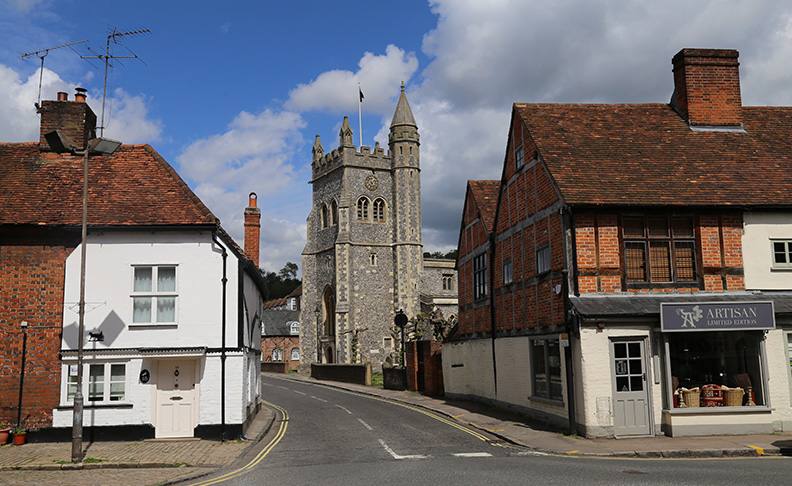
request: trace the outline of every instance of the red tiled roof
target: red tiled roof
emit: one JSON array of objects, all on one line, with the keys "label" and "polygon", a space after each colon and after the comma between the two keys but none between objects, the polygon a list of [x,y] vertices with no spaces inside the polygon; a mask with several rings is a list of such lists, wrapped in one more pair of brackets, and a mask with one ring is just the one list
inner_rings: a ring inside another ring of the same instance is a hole
[{"label": "red tiled roof", "polygon": [[[91,155],[89,165],[88,221],[90,226],[175,225],[217,225],[217,219],[164,159],[150,145],[125,145],[109,156]],[[39,151],[39,143],[1,143],[0,151],[0,224],[37,225],[80,225],[82,220],[82,199],[83,157]]]},{"label": "red tiled roof", "polygon": [[641,205],[734,205],[742,206],[792,205],[792,107],[742,107],[743,123],[746,133],[694,132],[672,108],[663,104],[603,105],[560,104],[515,104],[514,108],[530,132],[539,152],[566,202],[570,204]]},{"label": "red tiled roof", "polygon": [[497,206],[498,193],[500,186],[500,181],[496,180],[469,180],[468,183],[473,198],[480,212],[482,220],[487,231],[490,232],[494,229],[494,223]]}]

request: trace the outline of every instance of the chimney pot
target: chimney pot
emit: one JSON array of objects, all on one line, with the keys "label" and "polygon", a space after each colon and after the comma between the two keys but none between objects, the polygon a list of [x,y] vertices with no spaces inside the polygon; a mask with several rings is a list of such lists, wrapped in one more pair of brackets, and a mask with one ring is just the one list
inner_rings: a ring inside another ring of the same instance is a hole
[{"label": "chimney pot", "polygon": [[84,102],[86,101],[87,93],[87,89],[79,87],[76,90],[75,96],[75,100],[79,102]]},{"label": "chimney pot", "polygon": [[251,192],[249,195],[249,206],[252,207],[257,207],[257,195],[255,192]]},{"label": "chimney pot", "polygon": [[57,95],[57,101],[68,101],[68,94],[65,92],[58,92]]}]

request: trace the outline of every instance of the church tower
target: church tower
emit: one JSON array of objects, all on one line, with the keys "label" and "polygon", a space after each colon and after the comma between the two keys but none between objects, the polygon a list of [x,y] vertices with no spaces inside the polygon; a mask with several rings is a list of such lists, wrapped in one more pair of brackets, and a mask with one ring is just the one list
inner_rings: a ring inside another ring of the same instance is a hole
[{"label": "church tower", "polygon": [[390,331],[397,311],[402,310],[411,318],[420,312],[420,290],[422,265],[419,134],[403,85],[390,128],[388,153],[376,143],[374,149],[364,146],[357,149],[353,143],[353,132],[346,116],[339,132],[339,147],[326,154],[318,134],[312,152],[313,205],[307,220],[307,243],[303,253],[303,288],[300,323],[301,369],[307,369],[312,362],[331,363],[369,362],[377,368],[397,348]]}]

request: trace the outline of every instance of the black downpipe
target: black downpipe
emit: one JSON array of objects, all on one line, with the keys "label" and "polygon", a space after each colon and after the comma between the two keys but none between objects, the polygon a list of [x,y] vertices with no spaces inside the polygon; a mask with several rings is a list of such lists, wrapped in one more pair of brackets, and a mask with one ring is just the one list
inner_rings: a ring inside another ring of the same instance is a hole
[{"label": "black downpipe", "polygon": [[[562,284],[564,303],[564,313],[569,345],[565,353],[565,359],[567,390],[568,412],[569,431],[572,436],[577,433],[576,414],[575,389],[574,384],[573,361],[574,326],[572,321],[571,308],[569,300],[569,266],[574,265],[573,275],[577,276],[576,253],[576,247],[574,233],[574,220],[571,212],[562,210],[563,234],[570,230],[570,236],[573,255],[572,256],[572,262],[567,262],[562,273],[563,277]],[[568,249],[564,253],[565,261],[569,256]],[[565,236],[562,241],[566,247],[568,241]]]},{"label": "black downpipe", "polygon": [[225,401],[226,395],[226,311],[227,289],[227,251],[223,245],[218,241],[215,234],[212,235],[213,240],[222,250],[223,268],[222,281],[222,286],[221,307],[222,311],[221,324],[222,331],[221,352],[221,440],[226,441],[226,426],[225,413],[226,405]]},{"label": "black downpipe", "polygon": [[494,232],[489,235],[489,240],[490,254],[488,255],[489,261],[489,285],[490,295],[489,293],[491,314],[490,318],[491,326],[491,336],[492,356],[495,400],[497,400],[498,387],[497,382],[497,371],[496,348],[496,318],[495,295],[494,289],[495,285],[494,277],[495,273],[494,268],[495,258],[495,234]]},{"label": "black downpipe", "polygon": [[17,416],[16,427],[19,428],[21,427],[21,418],[22,406],[23,392],[25,371],[26,359],[27,328],[27,322],[23,322],[22,325],[23,334],[22,353],[21,363],[20,380],[19,395]]}]

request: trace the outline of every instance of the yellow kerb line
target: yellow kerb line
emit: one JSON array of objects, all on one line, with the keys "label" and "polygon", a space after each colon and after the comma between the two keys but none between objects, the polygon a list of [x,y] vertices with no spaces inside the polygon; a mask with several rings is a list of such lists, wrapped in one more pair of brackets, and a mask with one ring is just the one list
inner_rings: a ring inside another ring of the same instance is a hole
[{"label": "yellow kerb line", "polygon": [[754,449],[755,449],[759,455],[764,455],[764,449],[760,447],[749,445],[747,446]]}]

